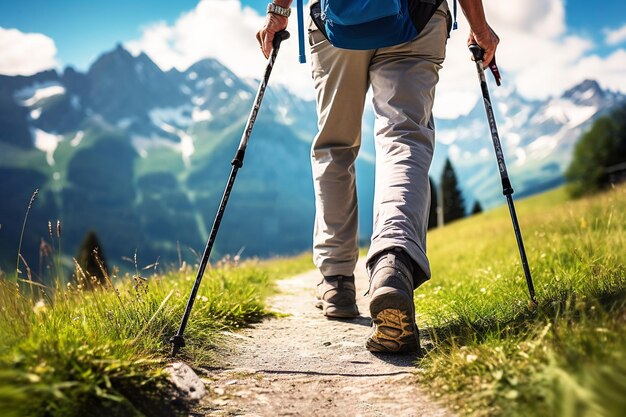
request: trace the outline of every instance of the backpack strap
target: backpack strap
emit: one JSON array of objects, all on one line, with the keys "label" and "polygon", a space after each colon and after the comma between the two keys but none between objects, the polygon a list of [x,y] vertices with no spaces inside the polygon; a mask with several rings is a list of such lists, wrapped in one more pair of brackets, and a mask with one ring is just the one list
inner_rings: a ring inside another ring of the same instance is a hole
[{"label": "backpack strap", "polygon": [[457,16],[457,0],[454,0],[453,3],[453,30],[457,30],[458,29]]},{"label": "backpack strap", "polygon": [[305,49],[304,44],[304,30],[303,7],[303,0],[297,0],[297,10],[298,30],[299,52],[299,63],[306,63]]}]

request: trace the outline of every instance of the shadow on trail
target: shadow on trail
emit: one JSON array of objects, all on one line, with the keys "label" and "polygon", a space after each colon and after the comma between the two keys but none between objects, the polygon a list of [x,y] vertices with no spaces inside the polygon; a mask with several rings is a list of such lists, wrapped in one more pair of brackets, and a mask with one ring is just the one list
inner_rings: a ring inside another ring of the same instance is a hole
[{"label": "shadow on trail", "polygon": [[341,318],[325,317],[328,321],[344,323],[349,324],[354,324],[369,327],[371,326],[371,318],[368,316],[358,316],[358,317],[351,319]]},{"label": "shadow on trail", "polygon": [[382,361],[397,367],[410,368],[414,369],[417,361],[422,355],[418,352],[402,354],[384,353],[376,353],[372,352],[373,356]]}]

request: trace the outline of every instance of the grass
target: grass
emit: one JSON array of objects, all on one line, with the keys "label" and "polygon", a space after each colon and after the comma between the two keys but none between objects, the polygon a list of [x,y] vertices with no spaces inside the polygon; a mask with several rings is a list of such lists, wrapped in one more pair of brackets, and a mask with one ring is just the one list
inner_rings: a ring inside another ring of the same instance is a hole
[{"label": "grass", "polygon": [[429,234],[429,249],[433,278],[416,292],[417,321],[429,332],[433,345],[420,364],[423,370],[419,378],[463,415],[623,416],[626,405],[626,188],[622,186],[609,192],[570,202],[564,188],[521,201],[517,207],[539,303],[538,308],[530,305],[508,212],[505,206],[459,222]]},{"label": "grass", "polygon": [[[418,322],[429,333],[432,344],[421,362],[420,380],[462,415],[619,416],[626,408],[626,186],[609,192],[578,200],[570,200],[562,189],[518,202],[517,206],[539,302],[536,308],[527,303],[528,295],[506,206],[429,233],[429,252],[434,278],[416,292]],[[0,416],[164,415],[185,415],[186,409],[174,408],[165,393],[170,389],[161,370],[169,352],[168,338],[177,328],[195,271],[188,269],[151,277],[127,276],[92,292],[75,285],[54,290],[38,287],[30,293],[30,284],[0,278]],[[297,258],[238,264],[228,260],[212,267],[205,276],[186,334],[185,361],[192,363],[210,363],[212,348],[220,343],[220,332],[246,326],[267,314],[263,301],[272,291],[274,279],[312,268],[308,254]]]},{"label": "grass", "polygon": [[[39,287],[32,293],[26,291],[30,285],[5,278],[0,280],[0,413],[3,417],[22,416],[135,416],[139,415],[162,416],[188,415],[183,407],[174,407],[167,393],[171,388],[161,370],[167,361],[170,348],[167,340],[177,329],[196,270],[186,269],[144,279],[138,276],[121,278],[115,287],[107,285],[88,292],[75,283],[55,290]],[[313,267],[309,257],[304,255],[290,260],[251,261],[238,265],[230,261],[220,263],[207,271],[185,334],[187,344],[182,357],[188,363],[208,363],[221,331],[235,329],[259,320],[267,314],[264,299],[272,292],[274,279]]]}]

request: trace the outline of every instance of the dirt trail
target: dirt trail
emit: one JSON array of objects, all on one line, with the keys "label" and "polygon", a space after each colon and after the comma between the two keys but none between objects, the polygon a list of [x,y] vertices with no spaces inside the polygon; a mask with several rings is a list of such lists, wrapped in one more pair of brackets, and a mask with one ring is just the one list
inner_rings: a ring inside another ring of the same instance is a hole
[{"label": "dirt trail", "polygon": [[367,300],[363,295],[367,288],[368,279],[363,265],[359,264],[356,271],[357,301],[362,316],[350,321],[327,320],[314,305],[314,287],[321,277],[316,270],[279,282],[280,293],[270,301],[272,309],[290,315],[283,318],[266,320],[250,329],[226,335],[229,348],[220,353],[221,363],[218,367],[207,369],[204,377],[209,393],[193,416],[439,416],[450,416],[450,412],[427,396],[427,387],[420,387],[415,382],[415,356],[373,355],[363,347],[370,328]]}]

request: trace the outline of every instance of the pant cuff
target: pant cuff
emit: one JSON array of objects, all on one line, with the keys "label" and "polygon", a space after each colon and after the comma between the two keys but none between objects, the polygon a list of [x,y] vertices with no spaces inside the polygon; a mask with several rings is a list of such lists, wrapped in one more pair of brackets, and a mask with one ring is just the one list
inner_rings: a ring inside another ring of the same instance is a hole
[{"label": "pant cuff", "polygon": [[326,262],[321,262],[318,266],[319,271],[326,277],[335,275],[352,276],[356,265],[355,262],[343,263],[334,263],[330,264]]}]

